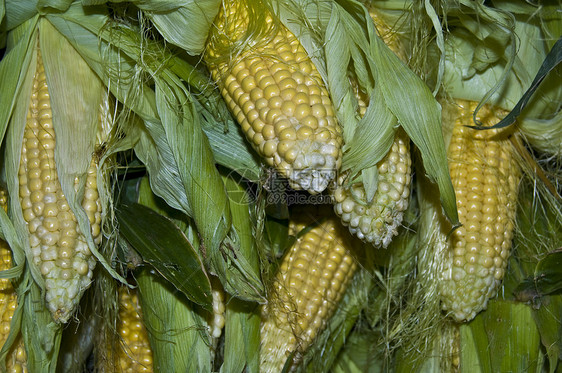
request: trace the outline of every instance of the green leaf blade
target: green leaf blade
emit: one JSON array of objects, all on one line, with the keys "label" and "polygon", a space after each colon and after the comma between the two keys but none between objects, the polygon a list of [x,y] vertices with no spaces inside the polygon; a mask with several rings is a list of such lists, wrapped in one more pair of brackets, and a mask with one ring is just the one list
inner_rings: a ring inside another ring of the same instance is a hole
[{"label": "green leaf blade", "polygon": [[201,259],[183,233],[173,222],[149,208],[138,204],[122,205],[118,210],[116,215],[120,226],[120,233],[140,254],[144,260],[151,264],[159,273],[195,303],[210,311],[212,307],[211,285]]}]

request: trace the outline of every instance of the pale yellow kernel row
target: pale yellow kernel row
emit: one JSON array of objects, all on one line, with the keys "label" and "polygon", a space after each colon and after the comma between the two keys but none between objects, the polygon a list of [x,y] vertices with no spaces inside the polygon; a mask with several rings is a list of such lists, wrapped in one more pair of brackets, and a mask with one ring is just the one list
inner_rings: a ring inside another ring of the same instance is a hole
[{"label": "pale yellow kernel row", "polygon": [[[222,59],[220,47],[241,37],[248,26],[247,11],[238,1],[225,1],[215,22],[216,27],[209,40],[205,58],[214,79],[217,83],[228,106],[251,144],[267,163],[287,178],[291,187],[317,193],[326,189],[341,165],[341,131],[327,90],[319,73],[296,37],[280,23],[267,43],[261,42],[231,59]],[[271,23],[272,19],[268,14],[266,22]]]},{"label": "pale yellow kernel row", "polygon": [[353,256],[358,244],[340,224],[339,219],[324,208],[322,215],[307,216],[307,212],[302,212],[300,216],[293,216],[290,226],[290,234],[297,235],[300,231],[319,219],[318,224],[302,235],[284,256],[275,279],[267,307],[263,308],[261,334],[261,372],[280,372],[288,357],[293,353],[293,366],[297,365],[302,355],[324,328],[337,307],[357,267]]},{"label": "pale yellow kernel row", "polygon": [[[37,70],[34,77],[31,97],[22,144],[19,173],[19,195],[23,216],[29,232],[29,243],[34,265],[36,265],[45,279],[47,305],[56,321],[65,322],[69,319],[77,305],[84,290],[90,285],[95,261],[87,245],[86,240],[79,228],[75,217],[63,193],[58,176],[54,153],[56,142],[48,86],[40,50],[37,50]],[[96,167],[93,162],[88,172],[83,206],[90,220],[94,242],[99,243],[101,239],[101,206],[97,192]]]},{"label": "pale yellow kernel row", "polygon": [[[472,124],[472,114],[477,106],[476,102],[457,100],[458,110],[457,120],[454,125],[448,152],[450,174],[455,191],[459,220],[462,226],[453,232],[449,240],[449,248],[445,260],[445,269],[440,286],[443,307],[456,321],[468,321],[487,306],[488,299],[495,295],[505,274],[512,243],[518,189],[521,173],[514,149],[509,139],[509,130],[485,130],[479,131],[465,126]],[[486,105],[478,113],[477,119],[487,127],[496,123],[507,113]]]}]

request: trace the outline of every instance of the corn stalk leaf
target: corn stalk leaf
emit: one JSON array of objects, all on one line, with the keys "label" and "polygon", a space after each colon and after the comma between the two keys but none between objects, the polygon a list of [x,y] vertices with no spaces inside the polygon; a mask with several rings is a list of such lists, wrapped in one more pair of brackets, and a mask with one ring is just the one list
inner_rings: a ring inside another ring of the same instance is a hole
[{"label": "corn stalk leaf", "polygon": [[120,228],[120,233],[133,248],[166,279],[170,282],[190,300],[208,310],[212,310],[211,285],[201,259],[185,235],[172,221],[149,208],[139,204],[121,205],[116,214]]},{"label": "corn stalk leaf", "polygon": [[204,331],[205,320],[195,306],[180,292],[176,288],[152,271],[146,268],[136,276],[143,315],[143,321],[147,329],[153,356],[154,371],[163,372],[211,372],[211,354]]}]

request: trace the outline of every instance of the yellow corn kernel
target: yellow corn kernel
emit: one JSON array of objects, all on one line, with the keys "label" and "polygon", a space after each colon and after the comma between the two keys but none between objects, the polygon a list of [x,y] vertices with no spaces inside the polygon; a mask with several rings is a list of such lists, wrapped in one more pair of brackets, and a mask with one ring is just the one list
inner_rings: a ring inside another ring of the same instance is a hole
[{"label": "yellow corn kernel", "polygon": [[339,303],[357,267],[353,257],[353,252],[356,248],[357,243],[329,210],[324,210],[325,219],[315,226],[310,225],[315,222],[314,217],[308,216],[305,209],[304,213],[294,216],[290,224],[290,234],[296,235],[305,227],[312,228],[299,238],[283,258],[274,282],[267,307],[262,311],[260,372],[280,372],[288,357],[294,352],[292,367],[295,367],[302,355],[326,325]]},{"label": "yellow corn kernel", "polygon": [[[244,35],[250,23],[248,10],[241,1],[225,0],[219,12],[209,39],[205,59],[213,77],[219,87],[228,106],[255,150],[283,176],[287,178],[292,188],[317,193],[322,192],[334,178],[341,164],[341,154],[342,136],[328,92],[317,69],[296,37],[281,23],[277,24],[272,35],[245,49],[241,53],[230,58],[231,49],[225,49],[224,45],[232,45]],[[263,22],[270,27],[273,23],[273,18],[269,13]]]},{"label": "yellow corn kernel", "polygon": [[[516,154],[508,138],[509,129],[475,130],[465,126],[472,124],[472,115],[477,105],[476,102],[457,100],[458,112],[448,150],[449,168],[456,197],[459,219],[462,226],[454,231],[449,238],[448,245],[445,255],[445,268],[440,280],[440,292],[443,308],[457,321],[468,321],[474,318],[476,314],[487,307],[488,299],[494,296],[504,276],[511,247],[521,171],[516,158]],[[478,113],[477,119],[485,126],[492,126],[508,113],[486,105]]]},{"label": "yellow corn kernel", "polygon": [[[364,241],[377,246],[387,247],[398,231],[403,219],[403,213],[407,209],[410,195],[411,171],[411,163],[409,139],[403,130],[399,129],[396,134],[391,149],[383,159],[376,165],[378,169],[378,180],[377,189],[373,197],[372,201],[368,202],[363,183],[357,182],[345,188],[346,174],[341,175],[336,186],[332,192],[335,213],[341,217],[343,224],[349,227],[350,232]],[[381,36],[391,49],[401,57],[405,59],[405,54],[399,39],[382,20],[371,7],[369,11]],[[356,97],[358,101],[358,110],[361,117],[365,115],[368,99],[354,83]]]},{"label": "yellow corn kernel", "polygon": [[152,351],[149,343],[147,330],[143,324],[140,305],[136,289],[132,290],[123,286],[119,288],[119,310],[117,328],[121,341],[120,345],[115,356],[116,360],[116,371],[120,373],[128,373],[153,372],[153,362]]},{"label": "yellow corn kernel", "polygon": [[[15,290],[12,285],[10,279],[0,277],[0,347],[4,345],[10,333],[10,324],[17,305],[17,298]],[[13,345],[6,359],[6,372],[27,372],[27,359],[22,337],[19,335]],[[12,256],[11,251],[6,241],[0,240],[0,272],[12,268]],[[0,205],[6,212],[7,208],[7,194],[5,190],[0,189]]]},{"label": "yellow corn kernel", "polygon": [[[29,233],[29,241],[34,265],[37,266],[45,280],[46,288],[46,301],[55,321],[64,323],[69,319],[77,305],[82,294],[91,282],[95,261],[79,228],[75,217],[63,193],[58,177],[54,153],[56,143],[49,92],[41,54],[38,49],[37,54],[37,67],[34,77],[31,97],[22,144],[19,174],[19,196],[24,217]],[[101,206],[97,192],[96,165],[93,159],[87,177],[83,206],[89,218],[95,244],[100,242]]]}]

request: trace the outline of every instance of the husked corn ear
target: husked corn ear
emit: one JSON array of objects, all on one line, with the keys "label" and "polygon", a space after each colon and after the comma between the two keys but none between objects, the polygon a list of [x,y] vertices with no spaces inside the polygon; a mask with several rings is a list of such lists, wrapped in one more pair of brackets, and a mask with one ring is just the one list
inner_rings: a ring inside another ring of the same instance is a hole
[{"label": "husked corn ear", "polygon": [[[249,14],[241,1],[225,0],[216,20],[209,41],[205,58],[214,79],[217,83],[228,106],[256,151],[283,176],[287,178],[292,188],[317,193],[322,192],[335,176],[341,164],[341,154],[342,136],[328,92],[317,69],[296,37],[280,22],[273,35],[231,59],[223,59],[225,51],[221,47],[240,38],[248,28]],[[269,14],[265,22],[270,26],[274,21]]]},{"label": "husked corn ear", "polygon": [[[19,173],[19,196],[24,217],[29,233],[29,241],[34,263],[39,269],[45,280],[46,288],[46,301],[55,321],[64,323],[69,319],[77,305],[83,292],[90,284],[95,261],[79,228],[75,217],[63,193],[58,177],[54,154],[56,144],[49,92],[41,54],[38,49],[37,56],[37,67],[33,80],[33,85],[22,145]],[[82,204],[89,218],[95,243],[100,243],[101,205],[97,193],[96,165],[93,159],[87,175],[84,198]]]},{"label": "husked corn ear", "polygon": [[[10,333],[10,324],[17,305],[17,296],[10,279],[4,278],[0,278],[0,347],[4,345]],[[27,359],[22,337],[19,335],[14,343],[6,359],[6,372],[27,372]],[[0,272],[12,268],[12,256],[11,251],[6,241],[0,240]],[[0,206],[6,210],[7,204],[7,196],[6,191],[0,188]]]},{"label": "husked corn ear", "polygon": [[[294,352],[293,368],[298,364],[300,357],[324,328],[338,305],[357,267],[352,253],[357,243],[329,210],[325,212],[326,219],[300,237],[283,258],[272,289],[267,307],[262,311],[260,372],[281,372],[287,358]],[[315,221],[304,214],[293,218],[290,224],[290,234],[295,235]]]},{"label": "husked corn ear", "polygon": [[125,373],[153,372],[153,357],[148,338],[148,333],[143,323],[141,314],[138,312],[141,310],[136,289],[132,290],[123,286],[119,288],[119,309],[117,330],[121,339],[120,346],[116,354],[116,362],[115,366],[118,373]]},{"label": "husked corn ear", "polygon": [[[494,296],[504,276],[511,248],[517,201],[518,187],[521,177],[521,171],[517,161],[515,152],[508,138],[509,133],[504,130],[476,130],[466,127],[472,123],[472,114],[477,106],[476,102],[457,100],[459,112],[453,128],[451,141],[448,149],[449,169],[456,197],[459,219],[462,226],[454,231],[449,238],[448,249],[445,254],[445,270],[440,279],[440,291],[443,308],[457,321],[468,321],[487,306],[488,299]],[[500,120],[507,113],[489,106],[483,106],[476,117],[485,126],[491,126]]]},{"label": "husked corn ear", "polygon": [[407,208],[410,194],[411,172],[411,163],[409,147],[409,140],[404,131],[399,130],[388,154],[377,164],[378,172],[378,180],[377,189],[371,202],[367,202],[367,198],[363,182],[355,183],[345,188],[345,175],[340,177],[337,186],[333,192],[334,204],[334,209],[344,225],[349,227],[349,231],[364,241],[371,243],[377,246],[387,247],[397,233],[402,221],[404,212]]}]

